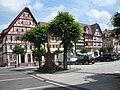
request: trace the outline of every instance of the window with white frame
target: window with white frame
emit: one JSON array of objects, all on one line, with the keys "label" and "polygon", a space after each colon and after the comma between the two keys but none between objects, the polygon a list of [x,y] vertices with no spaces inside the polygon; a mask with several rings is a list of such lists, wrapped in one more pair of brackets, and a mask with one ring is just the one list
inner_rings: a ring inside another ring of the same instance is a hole
[{"label": "window with white frame", "polygon": [[12,39],[13,41],[16,40],[16,36],[12,36]]},{"label": "window with white frame", "polygon": [[28,12],[27,14],[26,11],[23,15],[23,17],[29,17],[30,16]]},{"label": "window with white frame", "polygon": [[27,49],[30,49],[30,45],[27,45]]},{"label": "window with white frame", "polygon": [[31,21],[26,20],[22,20],[21,23],[22,24],[27,25],[31,25]]},{"label": "window with white frame", "polygon": [[11,40],[11,36],[7,36],[7,40]]}]

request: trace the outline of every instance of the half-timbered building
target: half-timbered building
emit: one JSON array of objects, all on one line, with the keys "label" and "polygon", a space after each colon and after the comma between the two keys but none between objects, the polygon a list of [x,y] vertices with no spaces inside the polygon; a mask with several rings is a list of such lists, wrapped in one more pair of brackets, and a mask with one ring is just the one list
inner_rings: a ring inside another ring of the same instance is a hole
[{"label": "half-timbered building", "polygon": [[[5,64],[9,66],[13,65],[13,64],[15,60],[19,60],[19,62],[20,64],[25,63],[33,63],[32,57],[32,53],[31,49],[32,47],[30,43],[29,42],[25,42],[21,41],[21,37],[24,33],[24,32],[28,30],[32,27],[36,26],[37,24],[37,22],[31,12],[28,7],[25,7],[19,14],[10,24],[7,28],[2,31],[0,38],[0,63],[1,65],[5,65]],[[13,53],[13,49],[16,44],[17,44],[21,45],[24,49],[25,47],[26,52],[25,54],[21,56],[19,53],[19,59],[17,59],[17,55]]]},{"label": "half-timbered building", "polygon": [[[37,25],[37,22],[31,12],[28,7],[25,7],[18,15],[10,24],[7,28],[3,30],[0,36],[0,65],[7,65],[9,66],[14,65],[14,62],[19,60],[20,65],[24,64],[24,65],[33,63],[32,48],[32,47],[31,43],[27,42],[21,41],[21,36],[25,34],[24,33],[32,27],[36,26]],[[83,36],[76,44],[76,50],[79,54],[81,47],[87,47],[89,50],[89,52],[94,52],[92,51],[97,50],[102,47],[102,32],[99,25],[97,24],[88,25],[86,24],[82,24],[83,28]],[[50,48],[51,52],[53,52],[58,49],[63,50],[63,46],[61,45],[61,41],[59,37],[50,37]],[[25,50],[24,56],[19,54],[19,59],[18,57],[14,52],[13,54],[13,49],[16,44],[17,46],[17,44],[21,45]],[[40,22],[38,24],[48,24],[45,22]],[[46,49],[46,44],[45,47]],[[72,50],[74,50],[73,48]]]},{"label": "half-timbered building", "polygon": [[96,23],[91,25],[86,24],[82,24],[84,32],[83,30],[83,36],[80,41],[79,39],[78,42],[76,44],[76,50],[79,54],[80,52],[81,47],[85,47],[88,48],[89,53],[88,51],[88,53],[94,54],[94,52],[98,52],[99,55],[99,50],[102,46],[103,40],[102,41],[103,35],[101,29],[99,25],[99,24]]}]

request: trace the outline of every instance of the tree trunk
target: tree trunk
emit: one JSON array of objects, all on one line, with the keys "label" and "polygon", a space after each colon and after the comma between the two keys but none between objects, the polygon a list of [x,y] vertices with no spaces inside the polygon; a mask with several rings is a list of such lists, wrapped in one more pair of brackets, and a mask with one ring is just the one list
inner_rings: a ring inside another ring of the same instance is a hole
[{"label": "tree trunk", "polygon": [[65,70],[69,69],[67,67],[67,45],[63,45],[64,49],[64,53],[63,62],[63,69]]},{"label": "tree trunk", "polygon": [[39,66],[40,69],[42,62],[40,61],[42,61],[41,57],[40,46],[39,44],[38,49],[38,54]]},{"label": "tree trunk", "polygon": [[46,72],[50,72],[54,70],[55,70],[55,66],[56,66],[54,62],[54,56],[50,51],[50,37],[48,36],[47,49],[48,50],[45,56],[45,65],[43,67],[45,71],[46,69]]}]

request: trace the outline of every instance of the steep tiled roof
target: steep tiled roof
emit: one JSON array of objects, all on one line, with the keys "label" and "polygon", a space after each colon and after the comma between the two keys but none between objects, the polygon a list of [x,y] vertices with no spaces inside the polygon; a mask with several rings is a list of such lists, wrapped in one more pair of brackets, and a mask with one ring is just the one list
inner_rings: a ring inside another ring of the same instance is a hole
[{"label": "steep tiled roof", "polygon": [[[102,33],[102,32],[100,28],[99,24],[96,23],[91,25],[85,24],[81,24],[83,27],[84,30],[87,26],[89,29],[89,34],[94,35],[94,34],[96,30],[96,29],[100,30],[101,35]],[[85,31],[84,32],[85,34]]]},{"label": "steep tiled roof", "polygon": [[8,27],[7,29],[6,27],[6,29],[2,31],[1,36],[5,35],[8,31],[9,33],[10,28],[11,29],[18,19],[22,14],[22,13],[26,11],[30,13],[32,17],[35,22],[36,26],[37,25],[37,21],[36,20],[32,14],[28,7],[25,7],[18,15],[10,24]]},{"label": "steep tiled roof", "polygon": [[96,23],[91,25],[92,34],[94,35],[94,34],[97,28],[99,30],[102,35],[102,33],[101,29],[99,25],[99,24]]},{"label": "steep tiled roof", "polygon": [[91,26],[86,24],[80,24],[83,26],[84,32],[85,34],[86,32],[85,33],[86,26],[89,30],[89,34],[93,35],[92,34]]},{"label": "steep tiled roof", "polygon": [[106,31],[102,31],[105,32],[112,33],[114,31],[112,30],[104,30]]}]

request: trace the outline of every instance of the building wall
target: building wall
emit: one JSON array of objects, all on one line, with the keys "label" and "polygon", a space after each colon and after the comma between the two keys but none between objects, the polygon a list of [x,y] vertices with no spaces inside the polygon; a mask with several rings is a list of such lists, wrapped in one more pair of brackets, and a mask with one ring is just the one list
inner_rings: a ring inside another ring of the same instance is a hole
[{"label": "building wall", "polygon": [[[31,13],[30,12],[28,8],[24,8],[20,14],[13,20],[6,30],[4,30],[3,34],[2,32],[3,36],[2,34],[3,40],[1,45],[0,43],[0,45],[2,48],[2,52],[0,52],[1,56],[0,54],[1,61],[0,59],[1,63],[3,59],[3,62],[4,60],[3,64],[7,64],[9,66],[14,65],[15,60],[15,56],[12,50],[13,50],[14,46],[16,45],[20,45],[24,48],[27,49],[26,52],[25,56],[24,60],[25,59],[24,63],[33,63],[32,50],[31,52],[32,47],[31,49],[31,44],[29,42],[25,42],[21,41],[21,36],[23,36],[25,32],[29,30],[32,27],[36,26],[36,24],[33,18]],[[20,54],[19,56],[19,62],[21,63],[24,62],[20,59],[22,59]],[[18,57],[16,57],[16,61],[18,62]],[[8,33],[5,33],[6,32]]]}]

